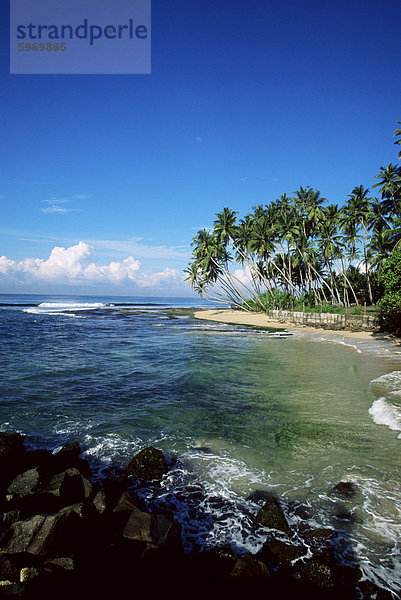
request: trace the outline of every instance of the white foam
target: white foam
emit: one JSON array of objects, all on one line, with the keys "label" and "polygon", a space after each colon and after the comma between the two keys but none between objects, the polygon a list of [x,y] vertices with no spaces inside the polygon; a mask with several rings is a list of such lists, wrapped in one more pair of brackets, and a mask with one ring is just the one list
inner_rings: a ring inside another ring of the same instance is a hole
[{"label": "white foam", "polygon": [[36,307],[24,309],[23,312],[34,314],[40,314],[70,316],[75,316],[74,312],[93,310],[100,308],[104,308],[105,304],[99,302],[95,303],[84,303],[62,302],[57,303],[53,302],[45,302],[40,304]]},{"label": "white foam", "polygon": [[38,308],[44,309],[59,310],[90,310],[106,306],[102,303],[67,303],[69,302],[53,303],[52,302],[46,303],[46,302],[38,305]]},{"label": "white foam", "polygon": [[375,379],[370,382],[370,386],[379,390],[382,391],[388,392],[401,390],[401,371],[393,371],[393,372],[383,375]]},{"label": "white foam", "polygon": [[44,311],[37,308],[30,308],[28,309],[24,309],[23,312],[39,315],[49,315],[66,316],[76,318],[79,316],[72,312]]},{"label": "white foam", "polygon": [[[391,430],[397,431],[401,431],[401,412],[400,408],[389,402],[384,396],[374,401],[369,411],[369,413],[376,424],[388,426]],[[401,437],[401,435],[397,437]]]}]

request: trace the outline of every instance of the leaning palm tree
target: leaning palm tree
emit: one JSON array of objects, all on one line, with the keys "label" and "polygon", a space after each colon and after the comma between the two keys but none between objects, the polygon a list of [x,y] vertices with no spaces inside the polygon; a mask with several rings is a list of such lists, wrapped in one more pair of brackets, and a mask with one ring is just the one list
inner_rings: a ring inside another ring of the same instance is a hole
[{"label": "leaning palm tree", "polygon": [[369,272],[368,255],[367,257],[368,249],[369,237],[367,225],[370,213],[370,204],[369,189],[365,189],[363,185],[355,187],[350,195],[348,196],[349,200],[346,206],[345,210],[349,212],[350,218],[353,219],[356,233],[362,230],[362,244],[364,259],[364,264],[368,295],[370,303],[373,304],[373,297]]},{"label": "leaning palm tree", "polygon": [[326,218],[320,227],[318,245],[324,265],[325,265],[329,272],[331,293],[332,302],[341,303],[340,296],[336,283],[335,274],[333,268],[333,260],[341,258],[342,239],[334,220],[327,217],[326,213]]}]

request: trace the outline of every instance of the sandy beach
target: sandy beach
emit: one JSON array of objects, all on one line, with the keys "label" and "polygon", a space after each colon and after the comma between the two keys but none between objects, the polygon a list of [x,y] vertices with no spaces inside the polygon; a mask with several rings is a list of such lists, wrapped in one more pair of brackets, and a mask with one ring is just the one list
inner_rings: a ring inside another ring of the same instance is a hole
[{"label": "sandy beach", "polygon": [[401,344],[401,339],[395,337],[385,333],[378,333],[367,331],[354,332],[346,330],[331,330],[303,325],[298,325],[291,323],[276,321],[272,319],[265,314],[260,312],[250,313],[237,310],[224,309],[214,310],[202,310],[194,313],[194,318],[202,319],[231,324],[247,325],[261,327],[279,328],[289,331],[304,331],[317,334],[326,333],[331,333],[349,338],[360,339],[379,339],[398,344]]}]

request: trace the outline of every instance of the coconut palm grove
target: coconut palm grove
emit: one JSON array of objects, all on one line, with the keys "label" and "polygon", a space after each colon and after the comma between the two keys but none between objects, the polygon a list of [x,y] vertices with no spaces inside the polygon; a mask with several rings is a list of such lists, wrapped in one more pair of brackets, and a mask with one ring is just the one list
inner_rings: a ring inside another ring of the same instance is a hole
[{"label": "coconut palm grove", "polygon": [[[199,294],[211,300],[226,303],[246,311],[266,311],[272,308],[332,312],[350,311],[360,315],[363,310],[377,311],[382,328],[400,334],[401,327],[401,165],[391,163],[380,168],[371,189],[356,184],[342,206],[330,202],[316,189],[301,186],[289,196],[286,192],[268,203],[254,206],[251,212],[240,218],[236,211],[226,207],[216,215],[212,228],[199,230],[192,241],[192,261],[185,271],[191,287]],[[395,144],[401,146],[401,129],[394,129]]]}]

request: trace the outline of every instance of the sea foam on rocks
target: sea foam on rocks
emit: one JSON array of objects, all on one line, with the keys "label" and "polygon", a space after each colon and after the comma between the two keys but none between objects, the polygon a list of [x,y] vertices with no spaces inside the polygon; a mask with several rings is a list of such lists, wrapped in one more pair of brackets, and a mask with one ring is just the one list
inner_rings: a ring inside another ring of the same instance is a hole
[{"label": "sea foam on rocks", "polygon": [[246,553],[236,557],[229,545],[198,553],[185,553],[181,541],[181,531],[173,512],[147,510],[143,502],[133,491],[133,477],[157,486],[166,474],[168,467],[161,451],[152,447],[144,449],[129,461],[129,468],[112,477],[93,480],[89,463],[80,457],[81,449],[77,442],[64,446],[56,453],[40,450],[26,450],[23,436],[0,432],[0,597],[28,598],[105,597],[106,593],[116,595],[120,590],[145,588],[150,594],[172,592],[184,596],[202,589],[206,593],[215,592],[218,585],[229,596],[235,597],[258,590],[264,594],[287,593],[314,598],[390,598],[389,593],[362,579],[359,567],[348,567],[338,564],[331,544],[332,532],[306,531],[302,539],[293,532],[286,521],[277,498],[268,497],[255,518],[254,527],[265,527],[269,534],[261,551],[254,555]]}]

